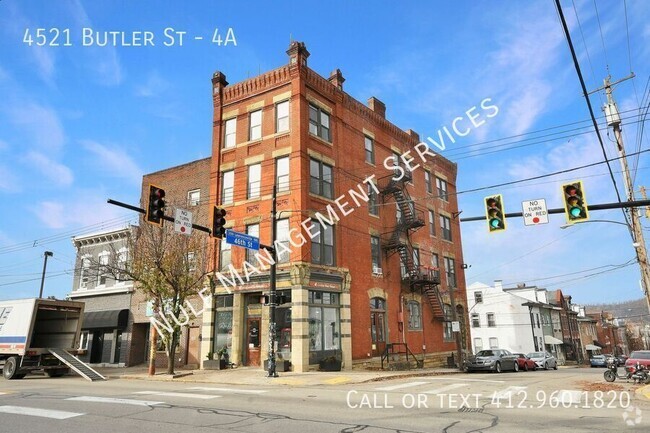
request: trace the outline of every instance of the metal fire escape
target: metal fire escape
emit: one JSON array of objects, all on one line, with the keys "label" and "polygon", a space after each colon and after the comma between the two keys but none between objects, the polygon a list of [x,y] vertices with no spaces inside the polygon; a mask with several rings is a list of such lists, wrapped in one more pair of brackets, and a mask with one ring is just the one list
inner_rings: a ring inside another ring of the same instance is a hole
[{"label": "metal fire escape", "polygon": [[398,252],[403,269],[402,276],[403,284],[407,286],[411,292],[419,291],[426,296],[435,318],[441,320],[445,318],[442,299],[439,289],[440,280],[437,270],[420,266],[415,260],[410,238],[411,234],[425,225],[424,212],[416,208],[406,188],[406,182],[410,182],[412,174],[408,170],[404,170],[406,174],[398,181],[391,176],[386,186],[381,189],[382,198],[385,203],[392,195],[399,210],[397,224],[392,232],[384,241],[382,246],[388,257]]}]

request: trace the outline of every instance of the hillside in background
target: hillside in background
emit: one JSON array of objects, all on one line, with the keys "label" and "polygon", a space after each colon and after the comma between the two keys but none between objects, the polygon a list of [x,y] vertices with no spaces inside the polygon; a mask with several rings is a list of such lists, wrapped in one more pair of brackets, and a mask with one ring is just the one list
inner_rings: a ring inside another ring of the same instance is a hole
[{"label": "hillside in background", "polygon": [[648,309],[648,304],[645,298],[640,298],[642,299],[617,303],[607,303],[590,305],[586,305],[586,309],[587,313],[595,313],[603,311],[610,312],[614,317],[624,319],[629,322],[643,322],[650,323],[650,315]]}]

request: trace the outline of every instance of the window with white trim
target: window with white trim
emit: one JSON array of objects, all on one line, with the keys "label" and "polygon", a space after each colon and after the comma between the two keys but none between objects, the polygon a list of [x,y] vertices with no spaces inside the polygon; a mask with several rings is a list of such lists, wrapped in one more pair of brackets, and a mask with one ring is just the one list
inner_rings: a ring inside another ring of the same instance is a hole
[{"label": "window with white trim", "polygon": [[421,312],[421,308],[420,304],[416,301],[410,301],[407,303],[408,313],[408,330],[422,330]]},{"label": "window with white trim", "polygon": [[457,287],[457,284],[455,270],[455,260],[448,257],[444,257],[444,262],[447,280],[448,287],[453,287],[453,288]]},{"label": "window with white trim", "polygon": [[472,327],[475,328],[479,328],[480,326],[480,317],[478,313],[472,313],[471,315],[471,319]]},{"label": "window with white trim", "polygon": [[234,148],[236,144],[236,118],[232,118],[225,121],[224,130],[224,149]]},{"label": "window with white trim", "polygon": [[277,220],[276,225],[276,244],[281,244],[287,248],[278,248],[277,257],[277,263],[288,263],[290,259],[290,252],[287,250],[290,249],[289,240],[289,218]]},{"label": "window with white trim", "polygon": [[378,269],[382,269],[381,255],[380,238],[377,236],[371,236],[371,251],[372,273],[378,273]]},{"label": "window with white trim", "polygon": [[483,338],[477,337],[475,338],[474,339],[474,345],[475,353],[480,351],[483,350],[482,339]]},{"label": "window with white trim", "polygon": [[288,100],[277,103],[275,107],[276,109],[276,133],[284,132],[289,130],[289,101]]},{"label": "window with white trim", "polygon": [[309,229],[311,233],[318,233],[311,241],[311,263],[329,266],[335,266],[334,241],[334,227],[326,224],[321,226],[320,222],[312,221],[313,228]]},{"label": "window with white trim", "polygon": [[250,113],[249,141],[257,140],[261,139],[262,135],[262,110],[260,109]]},{"label": "window with white trim", "polygon": [[117,266],[116,279],[117,283],[124,283],[128,279],[126,271],[128,264],[128,249],[125,247],[123,247],[118,250],[117,255]]},{"label": "window with white trim", "polygon": [[487,326],[490,327],[496,327],[495,313],[487,313]]},{"label": "window with white trim", "polygon": [[190,207],[191,206],[196,206],[200,204],[200,189],[194,189],[196,190],[192,190],[188,191],[187,196],[187,201]]},{"label": "window with white trim", "polygon": [[79,289],[86,289],[89,280],[90,262],[90,257],[86,256],[81,258],[80,270]]},{"label": "window with white trim", "polygon": [[434,211],[432,210],[428,210],[429,224],[429,232],[430,236],[435,236],[435,218]]},{"label": "window with white trim", "polygon": [[98,273],[98,279],[97,286],[105,286],[108,276],[108,272],[107,267],[109,263],[110,252],[104,251],[98,255],[98,261],[99,266]]},{"label": "window with white trim", "polygon": [[310,159],[310,192],[331,199],[333,196],[333,188],[332,183],[333,179],[332,174],[332,167],[329,165],[315,159]]},{"label": "window with white trim", "polygon": [[234,197],[234,170],[232,170],[223,172],[222,179],[222,204],[232,204]]},{"label": "window with white trim", "polygon": [[436,181],[437,193],[439,197],[440,198],[445,201],[448,201],[448,186],[446,181],[440,178],[436,177]]},{"label": "window with white trim", "polygon": [[365,161],[374,165],[375,161],[374,140],[368,136],[364,136],[365,154]]},{"label": "window with white trim", "polygon": [[253,164],[248,166],[248,180],[247,197],[248,199],[257,198],[260,196],[261,184],[261,164]]},{"label": "window with white trim", "polygon": [[277,192],[288,191],[290,186],[289,179],[289,157],[276,158],[276,178]]},{"label": "window with white trim", "polygon": [[227,270],[229,265],[232,263],[231,256],[231,244],[229,244],[222,239],[220,243],[219,266],[220,271]]},{"label": "window with white trim", "polygon": [[449,241],[452,241],[451,222],[450,218],[443,215],[440,215],[440,219],[441,233],[442,239]]},{"label": "window with white trim", "polygon": [[[260,237],[260,226],[257,222],[256,224],[250,224],[246,226],[246,234],[258,238]],[[251,264],[256,263],[255,259],[255,255],[259,251],[250,249],[246,249],[246,261]]]},{"label": "window with white trim", "polygon": [[496,349],[499,347],[498,344],[498,339],[495,337],[490,337],[489,340],[490,349]]},{"label": "window with white trim", "polygon": [[432,194],[433,192],[431,177],[431,175],[429,171],[425,170],[424,173],[425,179],[426,191],[428,194]]}]

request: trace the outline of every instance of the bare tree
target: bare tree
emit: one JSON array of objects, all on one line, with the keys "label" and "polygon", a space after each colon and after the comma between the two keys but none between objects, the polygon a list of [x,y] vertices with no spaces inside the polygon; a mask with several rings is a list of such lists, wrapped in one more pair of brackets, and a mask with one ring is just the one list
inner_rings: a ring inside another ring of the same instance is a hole
[{"label": "bare tree", "polygon": [[[173,374],[175,353],[179,343],[182,326],[187,324],[178,319],[187,313],[184,304],[189,304],[189,299],[197,294],[207,282],[207,255],[208,235],[194,230],[190,236],[177,233],[173,230],[173,225],[168,224],[161,228],[144,222],[139,227],[133,226],[130,236],[124,241],[110,244],[111,254],[108,260],[91,259],[90,266],[98,275],[104,275],[116,280],[133,280],[136,290],[144,291],[148,300],[153,302],[155,317],[163,320],[166,326],[156,326],[166,351],[168,361],[167,374]],[[124,257],[126,243],[128,256]]]}]

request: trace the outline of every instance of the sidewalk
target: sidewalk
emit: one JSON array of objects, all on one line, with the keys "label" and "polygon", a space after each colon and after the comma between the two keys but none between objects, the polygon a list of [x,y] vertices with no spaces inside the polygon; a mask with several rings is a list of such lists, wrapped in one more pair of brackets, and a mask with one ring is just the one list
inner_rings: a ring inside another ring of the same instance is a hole
[{"label": "sidewalk", "polygon": [[193,383],[205,383],[254,386],[261,385],[276,384],[291,386],[333,385],[361,383],[419,376],[448,375],[462,373],[457,370],[448,368],[422,369],[403,371],[379,371],[357,370],[334,372],[322,372],[318,371],[302,372],[279,372],[277,378],[269,378],[264,370],[259,367],[241,367],[225,370],[176,370],[173,377],[165,373],[166,369],[157,369],[156,376],[149,376],[147,367],[137,366],[138,367],[114,368],[96,368],[98,372],[108,379],[121,379],[167,381]]}]

